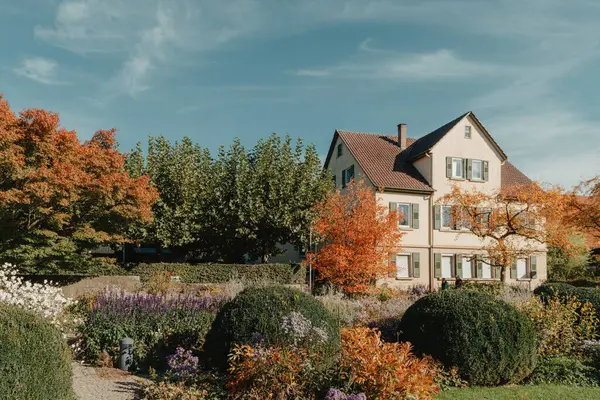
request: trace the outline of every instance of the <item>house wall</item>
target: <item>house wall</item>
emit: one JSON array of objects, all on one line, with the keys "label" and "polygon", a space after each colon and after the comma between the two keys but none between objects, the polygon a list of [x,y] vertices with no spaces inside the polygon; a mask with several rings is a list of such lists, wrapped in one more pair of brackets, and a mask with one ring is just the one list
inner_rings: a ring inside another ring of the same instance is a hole
[{"label": "house wall", "polygon": [[[328,169],[331,173],[331,174],[336,176],[336,187],[342,187],[342,171],[348,168],[352,165],[354,165],[354,177],[355,181],[363,180],[368,187],[373,187],[372,183],[365,174],[363,170],[353,156],[348,148],[339,137],[338,137],[328,165]],[[342,146],[342,155],[337,158],[337,148],[340,143]]]},{"label": "house wall", "polygon": [[419,172],[427,181],[431,185],[433,185],[432,180],[432,160],[430,156],[424,156],[414,162],[413,164]]}]

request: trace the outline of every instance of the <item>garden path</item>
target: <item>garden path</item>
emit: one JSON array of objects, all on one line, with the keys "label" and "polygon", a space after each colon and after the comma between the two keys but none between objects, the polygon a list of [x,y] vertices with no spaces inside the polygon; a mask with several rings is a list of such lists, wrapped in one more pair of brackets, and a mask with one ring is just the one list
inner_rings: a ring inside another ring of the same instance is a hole
[{"label": "garden path", "polygon": [[73,380],[74,390],[79,400],[132,400],[137,398],[135,394],[139,391],[141,378],[132,375],[114,368],[99,368],[83,365],[79,363],[73,363]]}]

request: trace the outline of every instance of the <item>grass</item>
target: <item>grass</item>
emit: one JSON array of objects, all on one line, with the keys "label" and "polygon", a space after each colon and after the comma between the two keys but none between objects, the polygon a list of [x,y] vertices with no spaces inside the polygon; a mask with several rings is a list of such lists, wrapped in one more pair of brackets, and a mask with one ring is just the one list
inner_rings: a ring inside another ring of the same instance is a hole
[{"label": "grass", "polygon": [[577,400],[600,399],[600,388],[584,388],[569,386],[539,385],[533,386],[522,386],[487,388],[477,388],[457,389],[445,391],[436,397],[436,400],[484,400],[488,399],[499,400],[525,399],[530,400]]}]

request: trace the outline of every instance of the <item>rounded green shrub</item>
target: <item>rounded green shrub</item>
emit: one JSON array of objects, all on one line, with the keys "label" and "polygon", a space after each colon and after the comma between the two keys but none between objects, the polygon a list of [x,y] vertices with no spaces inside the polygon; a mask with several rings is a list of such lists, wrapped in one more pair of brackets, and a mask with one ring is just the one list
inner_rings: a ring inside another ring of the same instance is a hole
[{"label": "rounded green shrub", "polygon": [[65,400],[75,398],[72,389],[72,371],[70,351],[59,330],[42,318],[17,307],[0,303],[0,399],[35,400],[42,399]]},{"label": "rounded green shrub", "polygon": [[340,329],[338,320],[313,296],[290,288],[278,286],[246,289],[220,309],[206,338],[204,353],[212,367],[226,369],[228,355],[235,344],[260,344],[265,346],[294,344],[302,347],[317,348],[332,356],[340,349]]},{"label": "rounded green shrub", "polygon": [[457,367],[462,378],[468,381],[471,385],[490,386],[519,382],[531,373],[535,365],[536,349],[534,328],[530,321],[510,305],[483,293],[458,290],[448,290],[425,296],[413,304],[405,313],[400,323],[400,339],[412,343],[417,353],[430,355],[440,361],[447,367]]}]

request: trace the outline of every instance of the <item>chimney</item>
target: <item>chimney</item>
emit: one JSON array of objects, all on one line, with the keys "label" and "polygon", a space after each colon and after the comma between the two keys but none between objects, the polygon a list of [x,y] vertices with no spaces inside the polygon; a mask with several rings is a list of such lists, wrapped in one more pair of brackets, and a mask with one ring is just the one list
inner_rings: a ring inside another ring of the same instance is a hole
[{"label": "chimney", "polygon": [[403,123],[397,125],[398,129],[398,142],[400,146],[401,149],[403,150],[407,148],[407,125]]}]

